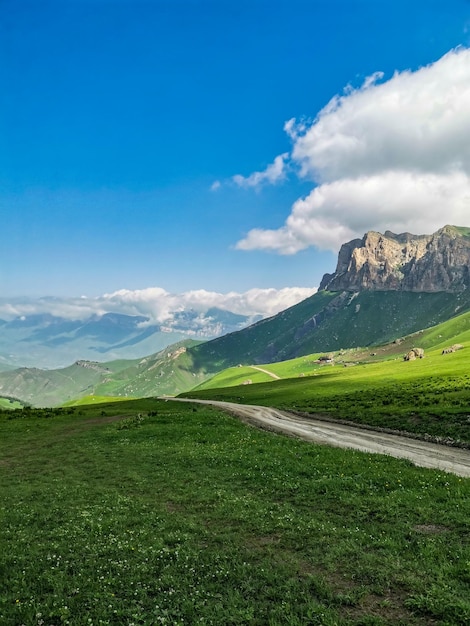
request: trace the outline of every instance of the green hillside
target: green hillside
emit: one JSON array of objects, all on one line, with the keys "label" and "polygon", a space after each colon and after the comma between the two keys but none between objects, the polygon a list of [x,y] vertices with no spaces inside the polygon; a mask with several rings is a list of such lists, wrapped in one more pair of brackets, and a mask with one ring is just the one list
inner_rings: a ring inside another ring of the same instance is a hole
[{"label": "green hillside", "polygon": [[191,356],[186,352],[186,348],[198,344],[194,340],[185,340],[143,359],[113,361],[105,363],[78,361],[69,367],[55,370],[42,370],[35,368],[24,368],[0,373],[0,393],[5,396],[12,396],[22,401],[40,407],[61,405],[88,396],[141,397],[180,393],[193,387],[206,378],[206,374],[193,372]]},{"label": "green hillside", "polygon": [[470,227],[463,227],[453,226],[453,227],[459,234],[467,239],[470,239]]},{"label": "green hillside", "polygon": [[458,293],[423,293],[388,291],[365,291],[358,293],[345,292],[335,293],[321,291],[302,302],[271,318],[262,321],[248,328],[194,347],[190,351],[196,369],[214,373],[231,366],[270,363],[322,351],[330,351],[384,343],[435,325],[470,309],[470,294],[465,291]]},{"label": "green hillside", "polygon": [[22,408],[25,405],[14,398],[12,398],[0,397],[0,411],[16,409]]},{"label": "green hillside", "polygon": [[277,377],[282,378],[291,378],[306,376],[317,373],[325,367],[332,365],[324,362],[327,356],[336,365],[350,366],[355,364],[380,361],[398,358],[417,344],[424,349],[442,350],[454,344],[465,344],[470,345],[470,311],[425,330],[416,332],[389,343],[370,347],[359,347],[315,353],[289,360],[259,365],[260,368],[271,374],[262,373],[251,366],[239,366],[225,369],[193,389],[193,391],[220,388],[252,383],[271,382]]},{"label": "green hillside", "polygon": [[185,347],[198,343],[190,340],[186,340],[167,348],[159,353],[142,359],[128,367],[122,369],[112,377],[108,377],[95,387],[96,394],[105,396],[109,395],[129,397],[145,397],[161,395],[175,395],[191,388],[207,378],[207,373],[195,371],[192,355]]},{"label": "green hillside", "polygon": [[[253,404],[268,405],[307,413],[322,414],[359,423],[440,437],[444,436],[470,444],[470,313],[466,313],[430,329],[413,334],[396,343],[390,343],[370,350],[360,349],[343,350],[323,355],[316,354],[288,361],[260,366],[283,380],[269,378],[269,382],[253,379],[252,384],[244,384],[251,368],[232,368],[225,370],[186,395],[194,398],[225,400]],[[425,358],[405,363],[402,355],[413,347],[425,348]],[[461,344],[463,348],[449,354],[442,354],[443,350],[454,344]],[[318,356],[329,356],[328,362],[318,360]]]},{"label": "green hillside", "polygon": [[[251,384],[273,381],[273,376],[252,368],[261,364],[275,376],[301,375],[315,369],[314,357],[310,357],[304,373],[302,364],[295,364],[291,373],[278,364],[270,369],[265,365],[309,355],[335,352],[336,362],[360,362],[398,355],[412,340],[376,349],[372,347],[402,338],[455,316],[470,308],[470,293],[436,293],[390,292],[333,293],[322,291],[286,311],[243,330],[206,343],[200,343],[189,340],[175,344],[151,356],[130,361],[121,360],[102,363],[79,361],[67,368],[52,370],[25,368],[0,373],[0,394],[13,397],[36,406],[56,406],[85,396],[142,397],[178,394],[192,389],[227,367],[234,367],[236,371],[222,374],[222,379],[209,383],[211,387],[220,385],[226,375],[230,378],[224,385]],[[434,330],[422,347],[427,348],[431,343],[444,345],[448,337],[454,336],[454,342],[466,342],[467,323],[460,315],[443,330]]]},{"label": "green hillside", "polygon": [[0,374],[0,389],[1,393],[15,396],[22,400],[37,406],[53,406],[79,396],[92,393],[94,386],[100,379],[106,369],[100,365],[99,369],[87,368],[74,363],[69,367],[58,370],[42,370],[35,368],[22,368]]},{"label": "green hillside", "polygon": [[282,312],[273,317],[261,321],[241,331],[229,334],[190,349],[196,368],[214,372],[239,363],[246,364],[269,362],[283,358],[282,352],[288,350],[288,346],[294,344],[298,331],[306,321],[316,314],[320,314],[336,294],[321,292]]}]

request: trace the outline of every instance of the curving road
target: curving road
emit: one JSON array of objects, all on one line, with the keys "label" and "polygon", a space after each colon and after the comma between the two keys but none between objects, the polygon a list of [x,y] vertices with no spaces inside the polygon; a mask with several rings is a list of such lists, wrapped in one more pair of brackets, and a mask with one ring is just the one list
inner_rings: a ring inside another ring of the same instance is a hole
[{"label": "curving road", "polygon": [[470,451],[408,438],[403,436],[366,430],[352,426],[301,417],[288,412],[273,408],[254,405],[246,405],[220,401],[173,398],[161,398],[167,400],[213,405],[231,413],[254,425],[322,444],[388,455],[398,458],[408,459],[416,465],[441,470],[465,477],[470,477]]},{"label": "curving road", "polygon": [[266,374],[272,378],[276,380],[281,380],[281,377],[274,373],[260,367],[256,366],[248,366],[252,369],[262,372]]}]

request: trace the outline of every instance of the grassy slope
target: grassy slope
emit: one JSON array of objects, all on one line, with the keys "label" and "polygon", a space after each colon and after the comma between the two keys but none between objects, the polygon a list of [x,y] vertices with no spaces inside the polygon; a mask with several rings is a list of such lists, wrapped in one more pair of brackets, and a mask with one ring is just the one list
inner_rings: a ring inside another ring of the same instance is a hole
[{"label": "grassy slope", "polygon": [[196,368],[210,372],[215,372],[233,365],[259,363],[279,359],[279,355],[290,345],[294,343],[297,330],[305,321],[321,311],[336,295],[325,292],[321,292],[271,318],[259,322],[241,331],[235,332],[190,349]]},{"label": "grassy slope", "polygon": [[58,370],[45,370],[21,368],[1,375],[1,386],[2,392],[15,396],[24,401],[41,405],[54,405],[79,396],[91,393],[94,385],[100,378],[100,374],[94,370],[84,368],[75,364],[70,367]]},{"label": "grassy slope", "polygon": [[18,400],[11,398],[0,397],[0,411],[2,410],[13,409],[22,408],[23,405]]},{"label": "grassy slope", "polygon": [[353,626],[366,625],[464,625],[470,620],[469,584],[470,480],[419,468],[392,458],[319,446],[253,429],[214,409],[145,400],[54,411],[25,411],[0,415],[0,622],[6,626],[21,624],[168,624],[293,625]]},{"label": "grassy slope", "polygon": [[[363,348],[358,347],[339,351],[316,353],[290,360],[260,365],[263,369],[282,378],[291,378],[318,373],[324,367],[316,362],[322,356],[331,356],[337,364],[353,364],[399,358],[413,347],[418,346],[428,350],[441,351],[445,348],[457,343],[470,346],[470,312],[456,317],[423,331],[419,331],[403,338],[398,344],[394,342],[375,347]],[[256,372],[249,366],[228,368],[200,384],[194,391],[241,385],[246,379],[253,378],[253,382],[270,382],[274,379],[266,374],[254,377],[250,374]]]},{"label": "grassy slope", "polygon": [[455,225],[454,229],[464,237],[468,239],[470,239],[470,227],[456,227]]},{"label": "grassy slope", "polygon": [[[405,292],[366,292],[338,297],[335,293],[321,292],[274,317],[244,330],[198,346],[193,342],[181,342],[145,359],[104,363],[96,369],[75,364],[67,368],[56,370],[21,369],[0,373],[0,393],[40,406],[52,406],[89,395],[135,397],[177,394],[191,389],[227,365],[269,363],[280,358],[309,354],[315,349],[325,351],[344,349],[349,350],[358,345],[366,346],[390,338],[395,338],[456,314],[456,310],[468,308],[468,294],[420,294]],[[244,379],[259,382],[270,378],[251,370]],[[184,345],[188,347],[187,353],[178,353],[178,348]]]},{"label": "grassy slope", "polygon": [[95,392],[102,395],[117,395],[135,397],[146,397],[160,395],[175,395],[196,385],[199,381],[203,381],[208,375],[194,370],[192,357],[189,352],[178,353],[177,347],[183,344],[176,344],[161,352],[141,360],[131,368],[122,370],[119,375],[97,386]]},{"label": "grassy slope", "polygon": [[[176,394],[191,389],[228,365],[267,363],[320,350],[325,351],[347,349],[360,345],[366,346],[411,332],[452,316],[459,309],[468,309],[470,294],[420,294],[405,292],[366,292],[341,296],[335,293],[321,292],[270,319],[260,322],[245,330],[199,345],[194,342],[181,342],[145,359],[104,363],[99,370],[74,364],[68,368],[57,370],[22,369],[0,373],[0,393],[40,406],[52,406],[89,395],[136,397]],[[251,371],[247,379],[260,383],[264,376]],[[188,347],[187,353],[177,354],[178,348],[184,344]]]},{"label": "grassy slope", "polygon": [[176,354],[183,345],[194,345],[198,342],[187,340],[143,359],[110,361],[106,363],[94,364],[90,367],[84,367],[76,363],[66,368],[54,370],[42,370],[34,368],[23,368],[0,374],[0,392],[6,395],[13,396],[37,406],[56,406],[88,395],[136,397],[178,393],[192,387],[207,376],[203,373],[192,372],[192,357],[186,353]]},{"label": "grassy slope", "polygon": [[113,402],[127,402],[129,398],[117,397],[105,396],[93,395],[89,395],[78,399],[72,400],[62,404],[61,407],[65,408],[72,407],[87,407],[90,405],[98,405]]},{"label": "grassy slope", "polygon": [[233,333],[191,349],[195,368],[214,373],[231,366],[269,363],[321,351],[339,350],[359,346],[369,346],[387,342],[442,322],[470,308],[470,293],[463,292],[459,294],[365,291],[358,294],[348,294],[338,298],[339,294],[322,291],[293,307],[272,318],[265,320],[239,332]]},{"label": "grassy slope", "polygon": [[[417,333],[398,344],[389,344],[380,348],[372,356],[369,350],[354,350],[335,353],[335,365],[319,365],[314,362],[316,355],[264,366],[268,370],[286,379],[245,386],[240,385],[246,371],[233,368],[225,371],[186,395],[194,397],[230,400],[240,402],[264,404],[311,413],[320,413],[361,423],[470,442],[470,312],[429,330]],[[412,362],[404,362],[401,355],[414,345],[426,348],[426,358]],[[452,354],[442,355],[442,349],[455,343],[461,343],[465,348]],[[357,363],[354,367],[344,367],[345,364]]]},{"label": "grassy slope", "polygon": [[[266,382],[269,382],[274,379],[267,374],[256,370],[249,366],[238,366],[236,367],[228,368],[219,373],[197,386],[191,391],[210,389],[248,384],[254,384]],[[268,371],[272,364],[270,365],[263,366]]]}]

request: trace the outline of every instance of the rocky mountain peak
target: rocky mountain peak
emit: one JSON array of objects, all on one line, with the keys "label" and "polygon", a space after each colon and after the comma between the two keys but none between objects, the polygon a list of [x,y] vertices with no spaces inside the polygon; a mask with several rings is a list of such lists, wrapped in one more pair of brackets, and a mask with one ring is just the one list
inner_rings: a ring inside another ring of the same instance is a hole
[{"label": "rocky mountain peak", "polygon": [[340,250],[335,274],[325,274],[320,285],[320,290],[338,291],[387,290],[422,292],[460,291],[470,286],[470,229],[447,225],[431,235],[415,235],[408,233],[397,234],[387,231],[383,234],[373,231],[366,233],[362,239],[356,239],[344,244]]}]

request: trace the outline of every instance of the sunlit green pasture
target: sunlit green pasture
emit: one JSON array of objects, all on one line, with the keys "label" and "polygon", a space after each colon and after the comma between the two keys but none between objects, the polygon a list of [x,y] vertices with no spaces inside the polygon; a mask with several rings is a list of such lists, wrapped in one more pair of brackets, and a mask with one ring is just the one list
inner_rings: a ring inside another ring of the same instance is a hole
[{"label": "sunlit green pasture", "polygon": [[8,398],[0,397],[0,411],[3,410],[13,409],[20,408],[23,406],[19,401],[12,399]]},{"label": "sunlit green pasture", "polygon": [[[392,360],[402,361],[404,354],[414,347],[423,347],[429,356],[441,355],[443,349],[454,344],[470,347],[470,313],[466,313],[433,327],[413,334],[388,344],[363,348],[358,347],[328,352],[316,353],[289,360],[261,365],[260,367],[282,378],[291,378],[307,376],[323,372],[323,368],[331,366],[317,362],[322,357],[331,356],[335,365],[348,366]],[[196,388],[196,390],[215,389],[222,387],[237,386],[244,383],[247,379],[251,378],[253,383],[264,382],[271,382],[273,378],[265,374],[255,377],[251,375],[253,368],[240,366],[226,369],[222,371]],[[442,359],[432,359],[424,369],[427,373],[433,366],[438,374],[441,370],[444,375],[451,373],[460,374],[466,367],[465,356],[458,358],[453,357],[447,362]],[[396,375],[400,378],[406,377],[410,371],[403,368],[398,368]],[[412,369],[411,378],[415,375]]]},{"label": "sunlit green pasture", "polygon": [[311,413],[324,414],[360,423],[470,442],[470,351],[468,347],[451,354],[442,355],[440,349],[427,352],[425,358],[405,363],[402,358],[347,366],[343,364],[311,365],[312,360],[304,357],[282,364],[271,364],[265,367],[278,374],[301,370],[301,376],[262,384],[216,388],[222,379],[215,380],[214,387],[206,390],[196,390],[184,395],[200,398],[206,398],[272,406]]},{"label": "sunlit green pasture", "polygon": [[52,409],[5,412],[0,416],[0,624],[5,625],[155,625],[159,624],[272,625],[462,625],[470,622],[470,481],[440,472],[413,467],[410,463],[382,456],[320,446],[257,430],[211,408],[148,399],[139,401]]},{"label": "sunlit green pasture", "polygon": [[75,407],[106,403],[113,402],[122,402],[128,400],[127,398],[92,395],[90,395],[63,404],[64,407]]},{"label": "sunlit green pasture", "polygon": [[[255,384],[265,382],[270,382],[274,378],[265,373],[248,366],[237,366],[235,367],[227,368],[206,382],[200,385],[195,389],[209,389],[250,384]],[[262,366],[269,371],[270,365]]]}]

